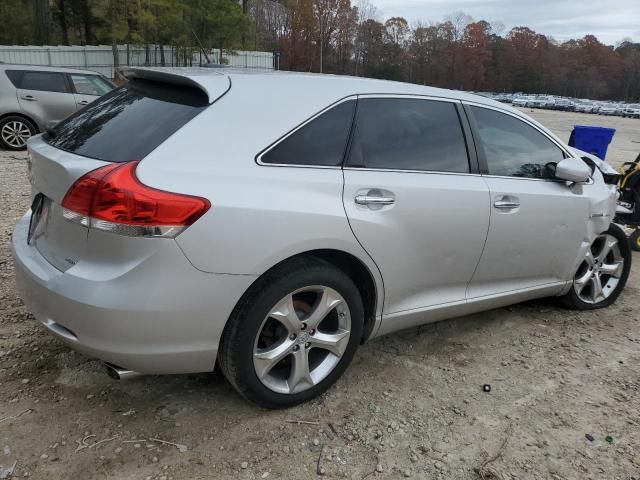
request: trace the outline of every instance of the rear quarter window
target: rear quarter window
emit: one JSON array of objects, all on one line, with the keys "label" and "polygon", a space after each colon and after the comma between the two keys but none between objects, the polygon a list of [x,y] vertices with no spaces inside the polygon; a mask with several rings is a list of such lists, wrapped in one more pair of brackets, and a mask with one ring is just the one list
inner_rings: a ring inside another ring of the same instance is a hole
[{"label": "rear quarter window", "polygon": [[10,70],[5,71],[5,73],[10,81],[14,86],[14,87],[19,88],[19,85],[22,71]]},{"label": "rear quarter window", "polygon": [[124,86],[114,90],[60,123],[49,133],[45,136],[45,141],[57,148],[83,156],[111,162],[123,162],[142,159],[207,107],[208,103],[207,95],[199,89],[142,80],[132,80]]}]

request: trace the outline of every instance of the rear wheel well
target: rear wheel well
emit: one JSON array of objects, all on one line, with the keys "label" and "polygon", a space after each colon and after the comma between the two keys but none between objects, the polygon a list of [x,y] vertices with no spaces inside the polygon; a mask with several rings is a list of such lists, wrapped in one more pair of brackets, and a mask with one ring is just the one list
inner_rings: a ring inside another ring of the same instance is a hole
[{"label": "rear wheel well", "polygon": [[377,291],[375,281],[369,269],[356,257],[348,253],[337,250],[327,249],[310,251],[297,255],[294,258],[301,256],[312,256],[323,260],[331,264],[342,271],[353,280],[360,293],[364,306],[365,320],[362,341],[365,341],[373,333],[376,317]]},{"label": "rear wheel well", "polygon": [[345,273],[354,283],[360,294],[364,309],[364,324],[361,342],[365,341],[372,335],[376,322],[376,311],[378,294],[374,277],[364,263],[353,255],[342,251],[330,249],[320,249],[301,253],[288,258],[274,265],[261,275],[245,292],[234,308],[234,312],[241,306],[245,298],[253,292],[255,288],[260,288],[262,280],[272,271],[283,267],[288,263],[297,261],[301,258],[312,257],[328,263]]},{"label": "rear wheel well", "polygon": [[20,117],[29,122],[34,128],[36,132],[36,133],[40,133],[40,129],[38,125],[34,120],[27,116],[21,113],[9,113],[1,115],[0,116],[0,120],[1,122],[4,118],[13,116],[16,117]]}]

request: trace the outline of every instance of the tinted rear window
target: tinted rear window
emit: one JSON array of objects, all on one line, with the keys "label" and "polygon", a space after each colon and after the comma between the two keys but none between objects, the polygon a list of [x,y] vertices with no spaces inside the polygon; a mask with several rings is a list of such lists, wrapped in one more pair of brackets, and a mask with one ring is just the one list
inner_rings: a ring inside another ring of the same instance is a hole
[{"label": "tinted rear window", "polygon": [[469,166],[465,140],[455,104],[448,102],[417,99],[395,98],[367,98],[359,101],[354,136],[351,147],[348,166],[360,168],[451,172],[469,173]]},{"label": "tinted rear window", "polygon": [[68,93],[68,90],[64,75],[62,73],[38,71],[23,71],[20,81],[20,89],[39,91],[63,93]]},{"label": "tinted rear window", "polygon": [[272,149],[262,156],[262,162],[273,164],[306,165],[311,166],[337,166],[342,163],[355,108],[355,101],[347,101],[332,108],[305,125],[278,144]]},{"label": "tinted rear window", "polygon": [[21,71],[9,70],[5,71],[5,72],[7,76],[12,83],[16,88],[19,88],[19,84],[22,72]]},{"label": "tinted rear window", "polygon": [[48,143],[56,147],[79,155],[112,162],[122,162],[142,159],[204,109],[208,106],[208,97],[199,89],[140,80],[133,80],[127,84],[109,93],[60,123],[44,138]]}]

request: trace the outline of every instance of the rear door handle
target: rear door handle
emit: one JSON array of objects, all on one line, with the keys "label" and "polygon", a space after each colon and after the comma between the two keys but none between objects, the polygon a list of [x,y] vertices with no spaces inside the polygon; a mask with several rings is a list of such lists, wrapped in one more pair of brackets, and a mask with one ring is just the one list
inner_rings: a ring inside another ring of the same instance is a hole
[{"label": "rear door handle", "polygon": [[494,208],[502,210],[509,210],[516,209],[520,207],[520,201],[517,197],[510,195],[505,195],[496,198],[494,202]]},{"label": "rear door handle", "polygon": [[21,96],[22,99],[29,101],[36,101],[36,100],[33,96],[29,95],[24,95],[26,96]]},{"label": "rear door handle", "polygon": [[84,100],[80,101],[77,103],[80,105],[88,105],[89,103],[88,101]]},{"label": "rear door handle", "polygon": [[517,208],[520,206],[520,202],[501,201],[497,201],[494,203],[494,207],[500,209],[510,209]]},{"label": "rear door handle", "polygon": [[355,196],[355,203],[359,205],[363,205],[367,206],[371,205],[375,206],[377,205],[381,206],[386,205],[390,205],[395,202],[395,198],[391,197],[383,196],[361,195]]}]

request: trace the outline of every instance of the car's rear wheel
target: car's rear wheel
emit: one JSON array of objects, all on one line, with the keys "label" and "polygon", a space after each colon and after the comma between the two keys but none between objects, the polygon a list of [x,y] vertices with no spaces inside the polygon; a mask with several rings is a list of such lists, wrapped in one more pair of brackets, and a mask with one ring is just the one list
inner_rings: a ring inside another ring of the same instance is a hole
[{"label": "car's rear wheel", "polygon": [[5,149],[16,151],[25,149],[26,147],[27,140],[36,133],[36,127],[28,120],[19,116],[11,115],[0,120],[0,146]]},{"label": "car's rear wheel", "polygon": [[611,225],[608,231],[597,236],[588,250],[574,277],[571,289],[562,299],[563,303],[568,307],[581,310],[588,310],[606,307],[614,303],[626,284],[631,264],[631,251],[629,242],[623,230],[615,225]]},{"label": "car's rear wheel", "polygon": [[296,259],[269,272],[255,284],[239,303],[228,322],[220,344],[219,365],[230,383],[246,398],[264,407],[281,408],[298,404],[320,395],[337,380],[351,361],[362,336],[364,317],[363,304],[357,288],[347,275],[327,262],[312,257]]}]

